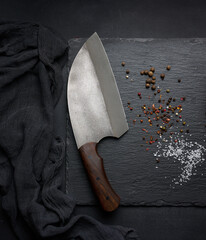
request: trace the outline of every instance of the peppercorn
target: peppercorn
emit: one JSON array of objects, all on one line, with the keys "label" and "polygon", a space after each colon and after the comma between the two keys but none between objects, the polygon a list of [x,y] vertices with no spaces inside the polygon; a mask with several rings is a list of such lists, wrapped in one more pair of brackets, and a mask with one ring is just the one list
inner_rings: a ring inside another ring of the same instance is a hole
[{"label": "peppercorn", "polygon": [[157,89],[156,88],[156,86],[154,85],[150,88],[153,90]]},{"label": "peppercorn", "polygon": [[140,123],[143,123],[143,120],[141,118]]},{"label": "peppercorn", "polygon": [[152,84],[156,84],[154,83],[157,81],[153,80],[151,82]]},{"label": "peppercorn", "polygon": [[148,75],[148,70],[145,70],[144,73],[146,75]]},{"label": "peppercorn", "polygon": [[130,105],[130,102],[128,100],[127,104]]},{"label": "peppercorn", "polygon": [[138,92],[138,96],[141,96],[141,94],[142,93]]},{"label": "peppercorn", "polygon": [[185,121],[181,124],[186,125],[186,122]]},{"label": "peppercorn", "polygon": [[149,82],[148,84],[147,82],[145,86],[147,87],[145,88],[147,88],[151,87],[150,86]]},{"label": "peppercorn", "polygon": [[178,79],[179,84],[181,81],[181,79]]},{"label": "peppercorn", "polygon": [[150,83],[148,84],[152,83],[152,79],[148,78],[146,81],[146,83]]},{"label": "peppercorn", "polygon": [[152,76],[152,80],[156,80],[156,77],[154,76]]},{"label": "peppercorn", "polygon": [[121,66],[122,64],[123,68],[125,66],[125,62],[122,62]]},{"label": "peppercorn", "polygon": [[143,75],[144,75],[144,71],[141,71],[140,74]]},{"label": "peppercorn", "polygon": [[156,97],[156,92],[154,94]]},{"label": "peppercorn", "polygon": [[182,134],[183,130],[183,129],[181,129],[180,131]]},{"label": "peppercorn", "polygon": [[150,71],[155,72],[155,68],[153,66],[152,68],[151,66]]},{"label": "peppercorn", "polygon": [[177,101],[175,100],[177,99],[173,98],[173,102]]},{"label": "peppercorn", "polygon": [[166,69],[169,70],[171,69],[171,66],[169,64]]},{"label": "peppercorn", "polygon": [[170,89],[167,89],[166,92],[169,93],[170,93]]},{"label": "peppercorn", "polygon": [[176,122],[179,122],[179,119],[177,119]]},{"label": "peppercorn", "polygon": [[160,93],[162,91],[159,89],[158,88],[157,93]]},{"label": "peppercorn", "polygon": [[148,74],[151,78],[153,76],[153,72],[151,71],[149,71]]},{"label": "peppercorn", "polygon": [[176,116],[178,116],[178,113],[175,113]]},{"label": "peppercorn", "polygon": [[127,69],[126,72],[128,74],[131,72]]},{"label": "peppercorn", "polygon": [[131,112],[133,109],[133,107],[130,107]]},{"label": "peppercorn", "polygon": [[165,78],[165,74],[162,73],[160,76],[162,80]]},{"label": "peppercorn", "polygon": [[128,77],[130,76],[126,75],[126,79],[130,78]]}]

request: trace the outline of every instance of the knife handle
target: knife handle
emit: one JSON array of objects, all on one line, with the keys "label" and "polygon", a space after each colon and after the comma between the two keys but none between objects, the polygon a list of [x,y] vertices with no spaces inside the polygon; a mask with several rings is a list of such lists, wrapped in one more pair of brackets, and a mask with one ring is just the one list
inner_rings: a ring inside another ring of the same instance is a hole
[{"label": "knife handle", "polygon": [[91,142],[83,145],[79,150],[85,167],[94,191],[98,198],[102,207],[104,210],[109,212],[113,211],[117,208],[118,208],[120,202],[120,198],[115,192],[112,188],[109,182],[104,169],[103,160],[99,155],[97,151],[97,143],[93,142]]}]

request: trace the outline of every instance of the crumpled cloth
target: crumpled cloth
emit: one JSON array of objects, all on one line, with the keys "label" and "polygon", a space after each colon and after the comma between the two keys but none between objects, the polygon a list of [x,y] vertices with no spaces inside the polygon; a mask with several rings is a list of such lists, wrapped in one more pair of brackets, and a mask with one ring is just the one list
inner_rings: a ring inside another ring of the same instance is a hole
[{"label": "crumpled cloth", "polygon": [[61,94],[63,85],[62,76],[62,69],[65,63],[62,59],[67,51],[67,44],[56,36],[52,31],[38,24],[26,23],[4,22],[0,24],[0,193],[2,197],[2,207],[9,218],[13,229],[18,239],[22,240],[41,239],[49,239],[104,240],[123,240],[121,239],[133,240],[138,238],[134,230],[118,226],[110,226],[104,225],[89,216],[77,216],[73,215],[75,203],[70,196],[61,191],[61,181],[60,170],[64,157],[64,141],[59,138],[55,138],[53,128],[54,108]]}]

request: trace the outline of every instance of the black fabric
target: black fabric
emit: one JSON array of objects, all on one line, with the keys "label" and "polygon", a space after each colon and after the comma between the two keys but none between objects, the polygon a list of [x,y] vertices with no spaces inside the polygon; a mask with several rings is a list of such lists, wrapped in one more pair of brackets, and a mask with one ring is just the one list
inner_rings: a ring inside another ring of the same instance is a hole
[{"label": "black fabric", "polygon": [[67,51],[67,45],[48,29],[37,24],[4,22],[0,24],[0,193],[2,197],[2,206],[9,218],[14,231],[20,240],[31,239],[30,231],[33,231],[33,239],[83,239],[88,240],[105,239],[110,240],[133,239],[137,239],[136,233],[131,229],[118,226],[106,226],[88,216],[73,216],[73,212],[75,204],[71,197],[60,190],[61,184],[61,178],[59,171],[63,161],[65,148],[63,140],[53,135],[53,121],[54,107],[60,97],[62,88],[62,69],[65,63],[61,60]]}]

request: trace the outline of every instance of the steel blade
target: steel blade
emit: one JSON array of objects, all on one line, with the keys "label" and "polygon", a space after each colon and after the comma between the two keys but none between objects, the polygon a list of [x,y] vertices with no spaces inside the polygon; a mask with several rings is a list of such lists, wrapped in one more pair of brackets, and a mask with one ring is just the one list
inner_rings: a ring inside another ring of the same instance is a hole
[{"label": "steel blade", "polygon": [[79,148],[86,143],[90,142],[94,142],[98,143],[102,138],[109,136],[117,137],[118,138],[128,130],[128,126],[125,114],[119,92],[113,72],[103,45],[96,32],[85,42],[85,43],[76,56],[71,68],[68,80],[67,96],[70,118],[75,138],[78,148]]}]

